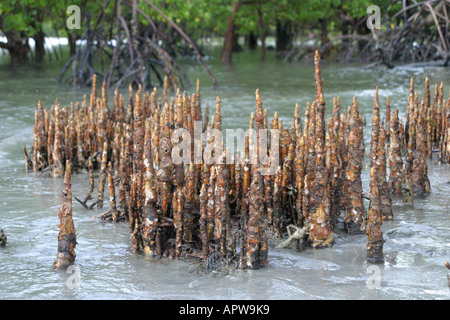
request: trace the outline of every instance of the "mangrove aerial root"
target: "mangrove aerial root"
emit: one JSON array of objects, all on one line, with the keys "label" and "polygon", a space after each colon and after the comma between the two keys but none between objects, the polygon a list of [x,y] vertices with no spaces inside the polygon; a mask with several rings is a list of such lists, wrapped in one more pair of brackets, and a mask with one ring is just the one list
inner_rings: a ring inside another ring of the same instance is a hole
[{"label": "mangrove aerial root", "polygon": [[7,238],[3,230],[1,228],[0,231],[0,247],[6,246],[7,240]]},{"label": "mangrove aerial root", "polygon": [[398,113],[398,109],[395,109],[392,115],[389,128],[390,128],[389,156],[389,170],[388,189],[390,193],[398,195],[402,194],[402,186],[404,183],[404,174],[403,165],[402,150],[402,146],[400,138],[400,134]]},{"label": "mangrove aerial root", "polygon": [[363,138],[363,129],[362,120],[359,114],[357,100],[355,96],[350,111],[347,142],[347,161],[346,172],[343,191],[343,197],[345,205],[345,210],[346,214],[345,221],[345,227],[348,234],[355,234],[364,233],[363,224],[363,220],[365,213],[361,175],[363,163],[364,153],[362,148]]},{"label": "mangrove aerial root", "polygon": [[75,253],[76,239],[77,239],[72,215],[72,196],[71,173],[71,165],[68,160],[65,167],[64,186],[62,194],[62,202],[58,214],[60,220],[60,224],[59,226],[60,230],[58,238],[58,249],[57,258],[53,266],[57,269],[65,269],[74,263],[76,255]]},{"label": "mangrove aerial root", "polygon": [[[355,96],[349,108],[342,110],[339,97],[333,99],[332,115],[327,121],[319,54],[315,53],[315,98],[306,105],[302,124],[299,107],[296,103],[290,127],[285,125],[276,111],[270,121],[259,90],[255,91],[256,107],[250,115],[249,134],[245,136],[243,147],[234,154],[224,147],[222,121],[222,104],[220,97],[216,98],[215,112],[211,115],[207,102],[203,115],[199,81],[196,94],[190,95],[173,87],[174,97],[169,97],[170,82],[167,78],[161,91],[156,88],[149,92],[129,86],[128,96],[114,90],[113,107],[109,109],[105,82],[101,88],[101,95],[97,91],[98,76],[93,75],[91,95],[67,108],[58,101],[48,111],[38,101],[31,152],[24,151],[26,169],[56,177],[65,175],[65,192],[60,210],[61,228],[57,268],[74,262],[76,238],[71,213],[70,173],[87,169],[89,181],[87,193],[83,200],[74,197],[84,208],[103,208],[105,191],[109,193],[109,210],[93,217],[102,221],[125,221],[129,227],[132,249],[139,253],[171,259],[193,257],[204,260],[204,267],[213,269],[222,264],[255,269],[267,266],[269,258],[268,236],[282,240],[279,246],[308,245],[314,248],[330,247],[333,243],[333,233],[344,217],[344,231],[348,234],[367,234],[368,262],[383,262],[383,237],[380,229],[382,221],[392,219],[392,196],[403,194],[406,202],[412,202],[415,195],[430,194],[427,161],[438,149],[438,160],[443,163],[450,161],[450,98],[444,100],[443,85],[435,86],[435,96],[431,97],[427,78],[424,98],[420,101],[411,78],[405,122],[400,117],[398,107],[391,112],[390,98],[386,98],[386,121],[381,121],[377,87],[375,94],[372,123],[370,161],[370,192],[364,192],[361,178],[364,160],[363,122]],[[95,170],[99,174],[96,198],[93,194]],[[198,133],[202,135],[201,141],[194,140]],[[365,198],[369,200],[368,211],[365,207]],[[174,155],[183,161],[174,162]]]},{"label": "mangrove aerial root", "polygon": [[310,198],[309,219],[309,238],[314,248],[319,247],[326,247],[331,246],[333,239],[333,233],[331,224],[330,207],[331,203],[329,191],[329,171],[326,165],[325,126],[325,102],[322,89],[322,80],[320,72],[320,60],[318,50],[314,58],[315,64],[316,101],[315,122],[315,152],[316,156],[315,167],[315,178],[312,185]]},{"label": "mangrove aerial root", "polygon": [[[380,189],[383,187],[380,179],[380,175],[382,162],[379,158],[379,145],[384,143],[384,138],[379,132],[384,128],[380,128],[379,115],[378,93],[377,91],[374,103],[372,128],[370,172],[370,202],[369,206],[366,230],[367,238],[367,261],[370,263],[380,263],[384,262],[383,251],[383,245],[384,241],[381,230],[382,218],[382,206],[381,193]],[[384,146],[380,149],[384,150]]]}]

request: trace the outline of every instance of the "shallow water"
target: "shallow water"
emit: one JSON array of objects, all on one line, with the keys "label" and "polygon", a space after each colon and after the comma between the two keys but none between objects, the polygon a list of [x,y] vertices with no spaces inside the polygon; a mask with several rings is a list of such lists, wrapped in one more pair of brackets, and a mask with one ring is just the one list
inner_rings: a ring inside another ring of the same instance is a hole
[{"label": "shallow water", "polygon": [[[197,263],[192,261],[177,261],[149,260],[132,252],[128,224],[98,223],[90,218],[102,212],[86,210],[74,201],[73,216],[78,239],[76,263],[80,277],[79,283],[73,282],[72,273],[56,272],[52,266],[56,257],[59,220],[57,214],[61,199],[62,179],[39,176],[26,172],[22,149],[23,144],[31,148],[35,108],[39,98],[47,109],[58,96],[63,105],[69,105],[70,101],[80,101],[89,90],[76,90],[56,82],[58,67],[47,63],[43,66],[14,69],[2,64],[0,70],[0,224],[8,238],[7,246],[0,249],[0,299],[450,299],[450,292],[447,283],[447,270],[442,263],[450,258],[450,166],[438,165],[434,159],[428,164],[432,191],[426,198],[416,198],[413,207],[404,206],[399,198],[394,200],[394,220],[383,223],[385,264],[374,270],[366,263],[365,235],[349,236],[336,229],[334,246],[326,249],[307,249],[301,252],[291,249],[278,249],[271,242],[268,267],[260,270],[228,270],[224,272],[200,272]],[[209,102],[211,115],[217,95],[221,97],[224,128],[247,128],[250,113],[255,107],[255,89],[259,88],[270,118],[276,110],[286,125],[290,125],[295,103],[299,104],[303,116],[306,103],[314,98],[314,77],[312,63],[285,64],[268,57],[264,65],[259,62],[258,53],[236,56],[233,71],[212,60],[210,64],[222,87],[218,90],[212,90],[210,80],[200,67],[187,61],[183,65],[193,81],[199,77],[202,85],[202,104]],[[366,70],[359,66],[332,65],[322,62],[322,73],[328,116],[333,96],[340,96],[343,110],[350,104],[354,95],[358,98],[360,110],[368,124],[371,120],[371,109],[376,84],[380,89],[380,98],[383,106],[386,95],[391,96],[391,108],[400,107],[400,115],[404,115],[410,77],[415,76],[417,89],[422,96],[424,79],[429,75],[432,85],[444,81],[447,92],[450,81],[448,69],[399,67],[392,70]],[[73,194],[83,198],[87,189],[87,173],[73,175]],[[368,169],[366,165],[363,175],[364,190],[368,192]],[[365,127],[365,140],[368,147],[371,125]]]}]

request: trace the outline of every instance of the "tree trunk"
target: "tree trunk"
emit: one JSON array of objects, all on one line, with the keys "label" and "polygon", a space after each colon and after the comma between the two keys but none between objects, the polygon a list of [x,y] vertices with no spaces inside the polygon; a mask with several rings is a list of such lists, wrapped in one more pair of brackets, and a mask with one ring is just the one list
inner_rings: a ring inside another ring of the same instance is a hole
[{"label": "tree trunk", "polygon": [[277,55],[279,55],[285,53],[290,49],[292,42],[292,23],[289,21],[285,21],[283,22],[277,19],[276,24],[276,51]]},{"label": "tree trunk", "polygon": [[257,46],[257,37],[253,31],[250,31],[250,32],[247,37],[247,45],[249,50],[256,50]]},{"label": "tree trunk", "polygon": [[74,35],[70,33],[68,33],[68,40],[70,51],[70,56],[74,56],[76,53],[77,48],[76,45],[76,40],[78,39],[78,35]]},{"label": "tree trunk", "polygon": [[38,31],[33,37],[33,38],[35,42],[35,61],[38,62],[42,62],[44,58],[45,52],[45,45],[44,47],[45,41],[45,35],[42,31]]},{"label": "tree trunk", "polygon": [[262,9],[260,8],[259,7],[258,12],[259,29],[261,44],[261,61],[264,61],[265,59],[265,40],[266,36],[264,30],[264,26]]},{"label": "tree trunk", "polygon": [[8,50],[13,64],[26,62],[28,59],[28,53],[30,52],[30,48],[28,42],[28,38],[23,36],[16,31],[12,30],[5,33],[7,39],[7,43],[0,42],[0,47]]},{"label": "tree trunk", "polygon": [[[350,21],[342,19],[341,31],[343,36],[348,36],[346,35],[351,34],[352,30],[352,26],[350,22]],[[343,42],[347,43],[350,42],[350,39],[345,39],[344,37]]]},{"label": "tree trunk", "polygon": [[[323,19],[319,19],[319,22],[321,26],[321,46],[322,48],[330,42],[328,35],[327,20]],[[330,46],[327,46],[326,49],[321,52],[321,56],[325,58],[329,57],[331,50],[330,51]]]},{"label": "tree trunk", "polygon": [[239,2],[234,3],[232,7],[232,12],[228,19],[226,32],[225,36],[224,43],[221,55],[221,61],[225,63],[231,63],[232,57],[233,47],[235,35],[235,26],[234,19],[236,14],[239,10],[241,5],[241,1],[237,1]]},{"label": "tree trunk", "polygon": [[239,34],[236,34],[235,32],[233,39],[233,52],[242,52],[243,50],[243,49],[239,44]]}]

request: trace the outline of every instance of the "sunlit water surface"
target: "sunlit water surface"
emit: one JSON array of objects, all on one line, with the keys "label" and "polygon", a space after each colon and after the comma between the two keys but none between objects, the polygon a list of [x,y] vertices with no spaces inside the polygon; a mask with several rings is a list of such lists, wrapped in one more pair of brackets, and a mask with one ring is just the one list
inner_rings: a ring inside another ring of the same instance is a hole
[{"label": "sunlit water surface", "polygon": [[[75,90],[55,81],[62,63],[13,69],[4,63],[0,67],[0,226],[8,237],[7,247],[0,248],[0,299],[448,299],[447,270],[442,263],[450,258],[450,166],[437,164],[435,159],[428,164],[432,191],[428,197],[415,200],[414,207],[405,207],[399,198],[393,201],[394,220],[383,223],[385,264],[373,271],[366,262],[366,235],[348,236],[338,229],[335,233],[335,242],[331,248],[314,250],[309,248],[301,252],[291,249],[279,249],[271,242],[268,267],[260,270],[229,270],[225,272],[202,272],[195,261],[152,261],[132,252],[128,224],[100,223],[90,218],[102,212],[86,210],[74,201],[73,214],[78,239],[76,263],[80,273],[79,288],[72,289],[71,274],[55,271],[52,266],[56,257],[59,220],[57,214],[61,199],[62,179],[39,176],[26,172],[22,148],[23,143],[29,149],[32,143],[34,112],[38,99],[48,108],[58,97],[63,105],[69,106],[71,101],[80,101],[90,90]],[[249,116],[255,107],[255,91],[258,87],[270,118],[276,110],[286,125],[290,125],[295,104],[299,103],[303,118],[306,103],[314,99],[314,79],[312,62],[289,64],[274,60],[270,54],[265,63],[260,63],[258,53],[235,55],[233,69],[222,66],[215,60],[208,61],[221,86],[219,90],[213,90],[211,81],[201,67],[188,61],[181,62],[194,84],[196,78],[200,78],[203,109],[208,101],[211,115],[217,95],[222,99],[223,128],[248,128]],[[322,61],[322,73],[328,117],[333,97],[340,96],[343,110],[351,103],[353,95],[357,97],[361,112],[367,123],[371,124],[371,109],[376,85],[379,85],[381,104],[390,94],[392,108],[399,108],[404,117],[410,77],[415,76],[417,89],[422,96],[424,79],[429,75],[432,85],[444,81],[447,93],[450,83],[450,74],[446,68],[421,68],[399,67],[392,70],[380,69],[365,69],[361,66],[331,65]],[[87,189],[87,173],[73,175],[73,194],[83,198]],[[364,190],[368,192],[368,166],[363,171]],[[370,135],[370,124],[364,128],[367,151]]]}]

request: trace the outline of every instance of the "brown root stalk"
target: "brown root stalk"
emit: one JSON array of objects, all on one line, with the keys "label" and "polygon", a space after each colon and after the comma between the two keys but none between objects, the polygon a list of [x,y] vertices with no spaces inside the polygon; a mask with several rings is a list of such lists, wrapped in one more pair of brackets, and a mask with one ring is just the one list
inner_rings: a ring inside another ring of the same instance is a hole
[{"label": "brown root stalk", "polygon": [[426,161],[427,157],[426,142],[426,130],[424,121],[422,113],[417,120],[416,131],[416,135],[414,157],[411,175],[411,181],[413,189],[415,195],[425,195],[430,193],[430,184],[427,173],[428,169]]},{"label": "brown root stalk", "polygon": [[229,172],[226,164],[216,164],[217,176],[214,199],[214,236],[215,241],[220,247],[220,253],[222,257],[227,257],[227,245],[226,241],[227,237],[227,223],[230,214],[228,197],[229,189]]},{"label": "brown root stalk", "polygon": [[333,237],[330,214],[330,196],[328,186],[329,176],[329,172],[326,165],[325,134],[325,102],[322,90],[322,80],[320,74],[320,60],[318,51],[316,51],[315,58],[316,103],[315,130],[315,143],[316,159],[315,178],[311,189],[310,206],[309,210],[310,214],[309,219],[310,224],[309,233],[309,238],[314,248],[328,247],[332,245]]},{"label": "brown root stalk", "polygon": [[97,208],[99,209],[103,208],[104,194],[105,185],[106,185],[107,174],[106,169],[107,171],[107,165],[108,145],[106,141],[105,140],[103,147],[102,155],[101,159],[100,172],[98,188],[98,195]]},{"label": "brown root stalk", "polygon": [[371,180],[370,184],[371,188],[370,195],[370,201],[366,232],[368,240],[366,248],[367,250],[367,261],[370,263],[384,263],[383,250],[383,244],[384,242],[381,230],[382,219],[381,206],[381,201],[379,191],[378,184],[376,180],[376,169],[377,171],[376,165],[371,168]]},{"label": "brown root stalk", "polygon": [[378,191],[380,195],[381,208],[382,220],[393,220],[392,201],[389,191],[388,184],[386,178],[387,169],[386,168],[386,148],[385,150],[386,142],[386,135],[383,124],[380,128],[380,131],[378,144],[378,148],[377,167],[378,165],[377,175]]},{"label": "brown root stalk", "polygon": [[72,196],[71,173],[71,165],[69,161],[67,161],[64,179],[64,188],[62,194],[62,202],[58,212],[58,216],[60,220],[58,240],[58,251],[56,260],[54,263],[54,268],[61,270],[66,268],[75,262],[76,253],[75,255],[76,239],[77,239],[72,215]]},{"label": "brown root stalk", "polygon": [[398,115],[398,109],[395,109],[392,115],[390,126],[389,160],[388,158],[389,166],[389,172],[388,189],[390,193],[398,195],[402,194],[402,186],[404,182],[403,164],[402,155],[402,146],[400,138],[400,125]]},{"label": "brown root stalk", "polygon": [[348,148],[348,162],[346,170],[346,179],[344,183],[344,192],[346,217],[345,220],[345,229],[350,234],[362,233],[363,220],[364,214],[364,206],[362,192],[362,186],[361,175],[363,159],[363,153],[361,149],[361,145],[363,137],[363,126],[359,116],[357,100],[354,96],[351,111],[351,115],[349,121]]},{"label": "brown root stalk", "polygon": [[264,198],[263,181],[261,173],[257,170],[253,170],[252,180],[249,195],[249,219],[247,223],[246,238],[246,267],[252,269],[258,269],[267,265],[268,252],[268,248],[266,230],[266,224],[264,210]]}]

